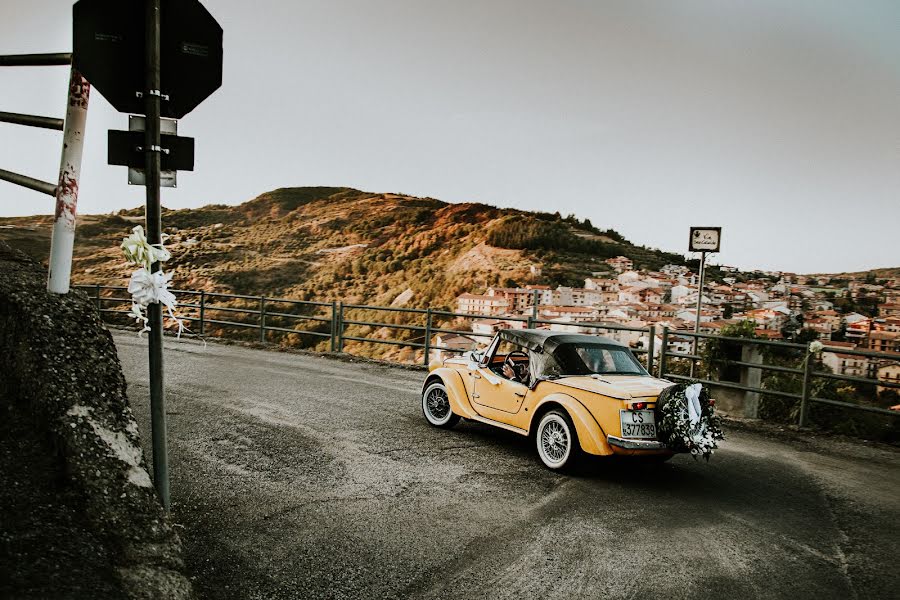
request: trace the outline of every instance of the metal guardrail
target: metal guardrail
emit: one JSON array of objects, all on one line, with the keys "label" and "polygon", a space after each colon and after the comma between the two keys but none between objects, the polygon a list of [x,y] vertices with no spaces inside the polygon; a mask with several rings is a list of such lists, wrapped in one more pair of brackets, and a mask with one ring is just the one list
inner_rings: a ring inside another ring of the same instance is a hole
[{"label": "metal guardrail", "polygon": [[[77,204],[87,111],[90,94],[90,84],[74,67],[70,66],[65,118],[58,118],[0,111],[0,123],[62,131],[61,157],[56,177],[51,182],[0,168],[0,181],[5,181],[55,198],[54,224],[51,237],[49,265],[48,290],[53,293],[64,294],[69,293]],[[72,53],[47,53],[40,54],[0,55],[0,67],[40,67],[57,65],[71,65]]]},{"label": "metal guardrail", "polygon": [[40,54],[0,55],[0,66],[61,66],[71,64],[72,53],[43,53]]},{"label": "metal guardrail", "polygon": [[[724,365],[803,376],[800,394],[724,381],[692,378],[668,371],[668,360],[679,359],[695,362],[704,360],[701,355],[669,351],[670,337],[705,339],[802,351],[808,357],[808,345],[761,339],[733,337],[661,328],[661,342],[658,355],[655,347],[657,328],[653,325],[644,328],[602,323],[575,323],[530,317],[488,317],[451,311],[298,300],[186,290],[172,290],[177,296],[192,295],[191,302],[180,302],[179,307],[191,309],[181,317],[194,324],[197,335],[205,335],[209,325],[258,331],[258,341],[267,343],[271,332],[327,339],[330,351],[343,353],[346,341],[423,349],[423,364],[428,367],[432,350],[461,353],[467,350],[434,344],[432,337],[441,333],[486,339],[492,338],[493,334],[453,329],[441,326],[440,320],[493,318],[498,321],[523,324],[528,328],[544,325],[568,325],[600,331],[622,331],[647,334],[648,346],[632,350],[643,357],[649,372],[674,381],[697,381],[709,385],[800,401],[799,426],[806,426],[810,403],[817,403],[897,417],[899,412],[812,396],[812,381],[815,377],[900,389],[900,384],[874,379],[849,376],[815,370],[815,360],[805,359],[801,369],[763,363],[723,360]],[[109,306],[130,305],[131,301],[124,286],[76,285],[95,301],[101,315],[128,316],[127,309]],[[394,339],[348,334],[348,326],[367,327],[415,333],[407,339]],[[422,320],[422,324],[398,323],[352,318],[354,312],[367,312],[409,315]],[[823,351],[897,360],[898,356],[877,352],[826,346]],[[303,323],[328,324],[327,331],[298,328]],[[225,306],[222,302],[244,302],[250,306]],[[228,319],[226,315],[244,315],[246,320]],[[317,314],[287,312],[293,309]]]},{"label": "metal guardrail", "polygon": [[[763,394],[801,401],[797,425],[804,428],[808,422],[810,404],[817,403],[890,416],[900,416],[900,412],[881,408],[816,397],[812,396],[812,384],[814,377],[823,378],[894,389],[900,389],[900,384],[871,378],[864,378],[815,370],[816,361],[811,355],[808,344],[801,344],[762,339],[722,336],[714,334],[677,331],[677,336],[696,339],[712,339],[740,344],[772,347],[802,351],[804,356],[801,368],[793,368],[770,364],[728,360],[723,361],[723,364],[803,376],[801,393],[797,394],[731,382],[691,378],[674,373],[667,372],[666,363],[669,358],[685,359],[695,363],[703,360],[703,356],[668,351],[668,337],[673,334],[664,326],[662,334],[661,354],[659,361],[659,376],[678,381],[694,381],[741,391]],[[821,352],[848,354],[865,357],[898,360],[898,356],[880,352],[832,347],[825,344]]]},{"label": "metal guardrail", "polygon": [[[71,53],[50,53],[40,54],[0,55],[0,67],[46,66],[61,65],[69,65],[71,61]],[[0,111],[0,122],[33,127],[54,129],[62,131],[64,127],[64,119]],[[6,170],[0,168],[0,179],[41,193],[53,196],[57,194],[57,184],[48,182],[25,175]]]}]

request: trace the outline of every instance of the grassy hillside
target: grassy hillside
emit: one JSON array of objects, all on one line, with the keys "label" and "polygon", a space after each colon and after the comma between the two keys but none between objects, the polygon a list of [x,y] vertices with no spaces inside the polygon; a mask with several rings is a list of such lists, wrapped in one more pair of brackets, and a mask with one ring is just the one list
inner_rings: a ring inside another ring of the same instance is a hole
[{"label": "grassy hillside", "polygon": [[[238,206],[212,205],[192,210],[165,210],[163,220],[173,258],[167,268],[174,271],[176,287],[188,289],[388,305],[404,292],[405,306],[451,306],[454,298],[463,291],[479,291],[488,286],[532,283],[578,285],[592,272],[607,270],[602,260],[622,254],[634,259],[636,266],[656,269],[667,263],[686,264],[681,255],[635,246],[611,229],[602,230],[572,216],[503,209],[481,204],[450,204],[433,199],[393,194],[374,194],[348,188],[279,188]],[[134,224],[143,223],[143,208],[113,214],[79,216],[73,277],[75,283],[125,284],[129,271],[117,247]],[[0,238],[45,261],[49,251],[50,217],[0,218]],[[530,265],[541,265],[543,273],[538,278],[530,275]]]}]

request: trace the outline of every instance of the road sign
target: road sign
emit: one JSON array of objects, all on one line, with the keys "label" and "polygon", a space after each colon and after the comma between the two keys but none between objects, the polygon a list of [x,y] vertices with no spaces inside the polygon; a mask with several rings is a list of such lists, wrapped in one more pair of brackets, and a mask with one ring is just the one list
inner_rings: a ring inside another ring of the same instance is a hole
[{"label": "road sign", "polygon": [[222,85],[222,28],[198,0],[160,0],[160,63],[161,78],[159,90],[146,90],[145,55],[146,51],[145,28],[146,0],[80,0],[73,6],[73,63],[90,83],[120,112],[145,114],[144,93],[161,94],[161,117],[182,118]]},{"label": "road sign", "polygon": [[[145,138],[145,118],[140,116],[129,116],[129,131],[108,130],[108,164],[125,166],[129,167],[128,174],[128,182],[132,185],[145,185],[145,172],[146,154],[144,150]],[[162,187],[177,187],[177,171],[192,171],[194,164],[194,139],[189,137],[181,137],[177,135],[177,121],[169,119],[161,119],[161,140],[160,144],[161,160],[161,176],[160,183]]]},{"label": "road sign", "polygon": [[[720,252],[721,227],[690,227],[689,252],[701,252],[699,281],[694,332],[699,334],[702,310],[705,276],[706,256],[707,252]],[[698,351],[698,337],[694,337],[692,354],[697,355]],[[695,364],[693,360],[690,365],[690,377],[694,376]]]},{"label": "road sign", "polygon": [[694,252],[720,252],[721,227],[690,227],[689,251]]}]

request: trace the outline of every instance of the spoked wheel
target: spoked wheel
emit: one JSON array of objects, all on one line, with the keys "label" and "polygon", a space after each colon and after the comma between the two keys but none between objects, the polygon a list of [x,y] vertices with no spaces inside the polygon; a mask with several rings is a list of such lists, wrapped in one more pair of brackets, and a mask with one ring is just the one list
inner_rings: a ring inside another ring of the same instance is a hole
[{"label": "spoked wheel", "polygon": [[459,421],[460,417],[452,412],[447,391],[442,382],[435,382],[428,386],[423,393],[422,400],[422,407],[423,413],[427,421],[433,426],[441,428],[451,428]]},{"label": "spoked wheel", "polygon": [[574,427],[568,415],[558,410],[552,410],[541,418],[535,435],[538,456],[546,467],[553,470],[564,470],[573,466],[580,454],[580,448]]}]

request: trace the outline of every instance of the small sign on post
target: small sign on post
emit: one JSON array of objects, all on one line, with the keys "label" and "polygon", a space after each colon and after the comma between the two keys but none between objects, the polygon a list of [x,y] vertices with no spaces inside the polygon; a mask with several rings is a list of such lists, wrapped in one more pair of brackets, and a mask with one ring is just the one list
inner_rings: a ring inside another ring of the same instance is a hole
[{"label": "small sign on post", "polygon": [[720,248],[721,231],[722,227],[690,227],[689,251],[694,252],[719,252]]},{"label": "small sign on post", "polygon": [[[145,185],[146,181],[144,171],[146,154],[143,148],[145,125],[145,117],[137,115],[129,115],[129,131],[108,130],[108,164],[128,166],[128,185]],[[193,170],[194,160],[194,138],[177,136],[177,121],[172,119],[160,119],[161,145],[161,175],[160,186],[165,187],[177,187],[177,170]]]},{"label": "small sign on post", "polygon": [[[705,277],[705,262],[707,252],[720,252],[721,233],[722,227],[690,227],[689,252],[701,252],[698,293],[694,333],[699,333],[701,319],[703,292]],[[698,348],[698,338],[694,336],[692,354],[696,356]],[[695,364],[695,360],[691,359],[690,376],[693,377]]]}]

